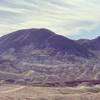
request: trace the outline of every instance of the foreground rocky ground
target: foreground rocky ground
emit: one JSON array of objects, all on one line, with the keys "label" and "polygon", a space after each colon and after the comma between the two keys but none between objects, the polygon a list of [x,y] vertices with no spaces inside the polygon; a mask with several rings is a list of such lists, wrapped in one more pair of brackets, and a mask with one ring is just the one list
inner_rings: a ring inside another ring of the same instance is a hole
[{"label": "foreground rocky ground", "polygon": [[98,86],[87,87],[85,86],[71,87],[40,87],[28,86],[16,85],[4,84],[0,86],[0,100],[100,100],[100,88],[99,84]]}]

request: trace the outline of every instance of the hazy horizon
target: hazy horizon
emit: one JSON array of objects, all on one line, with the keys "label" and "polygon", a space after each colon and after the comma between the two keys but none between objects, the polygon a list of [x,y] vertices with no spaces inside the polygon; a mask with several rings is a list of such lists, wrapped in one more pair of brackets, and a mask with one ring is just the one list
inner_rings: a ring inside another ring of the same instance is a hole
[{"label": "hazy horizon", "polygon": [[49,29],[58,34],[68,37],[72,39],[80,39],[84,38],[88,39],[92,39],[100,35],[100,20],[99,18],[100,14],[99,12],[100,6],[99,7],[100,1],[98,0],[72,0],[68,1],[62,0],[24,0],[9,0],[11,1],[5,0],[0,0],[0,21],[1,19],[0,26],[0,36],[2,36],[11,32],[22,29],[35,28],[45,28]]}]

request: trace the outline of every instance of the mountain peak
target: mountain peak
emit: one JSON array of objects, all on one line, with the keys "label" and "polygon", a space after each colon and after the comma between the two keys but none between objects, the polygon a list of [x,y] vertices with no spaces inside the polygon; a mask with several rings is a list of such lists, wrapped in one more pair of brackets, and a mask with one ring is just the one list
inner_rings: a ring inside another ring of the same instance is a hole
[{"label": "mountain peak", "polygon": [[[57,35],[55,33],[47,29],[43,28],[39,29],[34,28],[30,29],[25,29],[16,31],[6,35],[0,38],[2,39],[0,39],[1,43],[0,47],[1,49],[5,48],[3,49],[10,48],[12,47],[17,49],[22,47],[26,45],[29,45],[31,42],[34,46],[39,47],[43,46],[44,43],[46,39],[48,39],[50,36],[55,35]],[[5,46],[3,45],[2,44],[2,43],[6,45]]]},{"label": "mountain peak", "polygon": [[13,32],[14,33],[25,33],[38,34],[43,34],[41,35],[46,34],[48,34],[46,33],[51,34],[57,34],[53,32],[46,28],[31,28],[29,29],[24,29]]}]

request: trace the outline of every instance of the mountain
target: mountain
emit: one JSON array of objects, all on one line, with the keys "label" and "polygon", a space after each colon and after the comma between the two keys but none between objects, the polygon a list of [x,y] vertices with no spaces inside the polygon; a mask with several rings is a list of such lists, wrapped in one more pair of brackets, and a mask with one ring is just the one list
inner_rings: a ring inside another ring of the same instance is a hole
[{"label": "mountain", "polygon": [[5,82],[9,82],[29,84],[44,84],[49,85],[54,83],[62,85],[66,84],[69,81],[73,81],[80,80],[84,81],[85,80],[100,80],[100,37],[97,38],[92,40],[82,39],[76,41],[63,36],[57,34],[47,29],[43,28],[39,29],[36,29],[32,28],[34,29],[29,29],[19,30],[15,32],[10,33],[1,37],[0,38],[0,80],[5,80]]},{"label": "mountain", "polygon": [[87,48],[91,50],[100,50],[100,44],[99,46],[100,42],[100,36],[94,39],[90,40],[83,39],[79,40],[78,39],[78,43],[85,46]]},{"label": "mountain", "polygon": [[[15,48],[13,49],[18,50],[26,45],[28,45],[32,43],[33,46],[34,44],[35,48],[40,48],[44,47],[45,41],[46,39],[53,35],[57,35],[56,34],[46,29],[26,29],[24,30],[20,30],[6,35],[0,38],[0,51],[5,51],[10,48]],[[3,45],[4,44],[6,45]]]},{"label": "mountain", "polygon": [[35,49],[43,49],[48,48],[55,49],[56,53],[59,51],[59,52],[63,53],[74,54],[72,55],[87,57],[92,56],[92,53],[88,51],[88,49],[83,47],[83,46],[72,40],[67,38],[60,35],[58,35],[51,31],[47,29],[26,29],[24,30],[20,30],[6,35],[0,38],[0,51],[1,53],[8,50],[12,48],[16,51],[18,51],[24,47],[28,45],[30,45],[34,46]]}]

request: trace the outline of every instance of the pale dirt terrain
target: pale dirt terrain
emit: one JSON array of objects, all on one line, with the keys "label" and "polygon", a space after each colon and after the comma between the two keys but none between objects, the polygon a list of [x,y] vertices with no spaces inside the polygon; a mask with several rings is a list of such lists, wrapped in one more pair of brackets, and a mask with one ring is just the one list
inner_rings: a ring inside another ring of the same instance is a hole
[{"label": "pale dirt terrain", "polygon": [[77,87],[73,87],[75,88],[71,87],[38,87],[28,86],[14,85],[10,85],[6,84],[8,85],[1,85],[0,88],[0,100],[100,100],[100,86],[90,87],[81,87],[83,86]]}]

